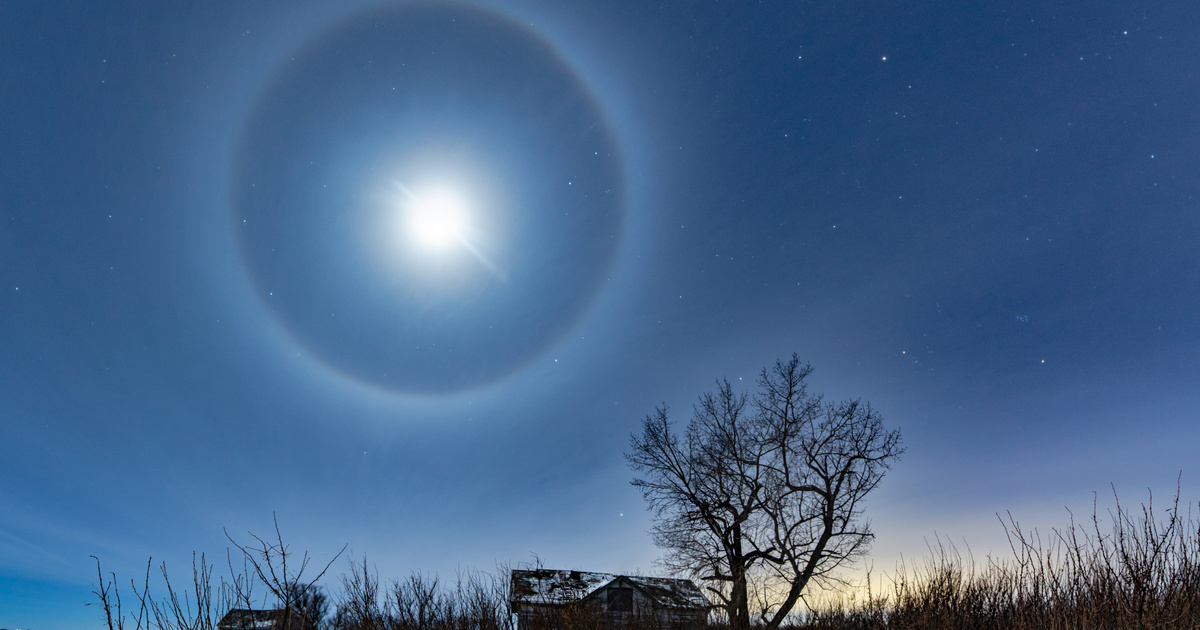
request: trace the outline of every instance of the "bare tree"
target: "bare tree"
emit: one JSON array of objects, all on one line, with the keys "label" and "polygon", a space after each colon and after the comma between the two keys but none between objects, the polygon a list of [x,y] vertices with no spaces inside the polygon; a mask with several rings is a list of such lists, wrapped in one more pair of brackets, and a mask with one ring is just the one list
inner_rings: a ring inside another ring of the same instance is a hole
[{"label": "bare tree", "polygon": [[317,591],[316,582],[320,580],[332,565],[345,551],[348,545],[343,547],[312,579],[304,580],[304,572],[308,567],[310,559],[306,551],[298,560],[283,541],[276,516],[274,520],[276,536],[274,542],[250,533],[256,544],[243,545],[234,540],[226,530],[226,538],[242,553],[243,559],[253,569],[253,573],[277,599],[282,608],[296,610],[308,619],[317,612],[312,606],[327,606],[327,600],[322,596],[319,601],[313,598]]},{"label": "bare tree", "polygon": [[687,573],[705,582],[734,630],[748,629],[752,614],[769,629],[778,628],[811,584],[827,584],[837,579],[833,571],[865,553],[873,536],[862,516],[862,501],[880,482],[893,461],[902,453],[899,430],[886,430],[878,413],[858,400],[827,404],[820,395],[809,394],[805,381],[813,369],[795,356],[761,372],[755,397],[735,392],[728,381],[719,381],[716,391],[701,395],[685,433],[677,433],[664,406],[644,419],[641,435],[633,434],[626,457],[631,467],[642,476],[633,479],[657,517],[652,533],[656,543],[667,550],[662,562],[668,570]]},{"label": "bare tree", "polygon": [[721,585],[712,592],[720,597],[734,628],[747,628],[749,621],[747,594],[747,571],[762,559],[763,550],[754,547],[750,530],[762,524],[756,515],[764,499],[765,487],[756,462],[764,456],[765,439],[755,431],[758,427],[747,414],[747,396],[734,393],[729,381],[720,381],[717,392],[702,394],[681,444],[664,406],[643,421],[643,435],[631,437],[631,452],[626,455],[632,467],[648,476],[634,480],[659,517],[651,533],[656,544],[668,550],[662,562],[670,571],[690,573],[703,580]]}]

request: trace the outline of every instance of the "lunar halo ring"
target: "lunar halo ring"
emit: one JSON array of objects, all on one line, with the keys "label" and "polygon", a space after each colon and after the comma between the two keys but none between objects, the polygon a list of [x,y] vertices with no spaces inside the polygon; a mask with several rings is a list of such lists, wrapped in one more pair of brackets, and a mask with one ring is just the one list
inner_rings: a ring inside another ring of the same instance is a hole
[{"label": "lunar halo ring", "polygon": [[[238,132],[229,180],[230,220],[241,261],[253,291],[288,338],[330,370],[363,385],[405,395],[445,395],[500,382],[550,350],[588,311],[615,260],[625,220],[625,177],[619,139],[590,86],[545,36],[493,9],[466,4],[408,3],[367,9],[316,34],[275,70],[251,105]],[[471,221],[451,254],[422,252],[399,234],[406,197],[449,186],[469,202]]]}]

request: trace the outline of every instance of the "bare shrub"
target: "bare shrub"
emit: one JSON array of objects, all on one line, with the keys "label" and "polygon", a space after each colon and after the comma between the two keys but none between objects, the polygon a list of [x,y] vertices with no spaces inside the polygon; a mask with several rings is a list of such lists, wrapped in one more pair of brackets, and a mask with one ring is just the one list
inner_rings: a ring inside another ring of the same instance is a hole
[{"label": "bare shrub", "polygon": [[192,571],[193,577],[191,590],[178,590],[170,579],[165,561],[158,566],[163,579],[162,594],[156,597],[151,593],[151,579],[152,560],[148,560],[145,575],[141,586],[130,579],[130,589],[137,606],[133,612],[126,613],[122,603],[115,574],[111,573],[106,577],[101,568],[99,559],[93,556],[96,561],[98,582],[93,592],[97,601],[89,603],[100,608],[108,630],[215,630],[220,619],[228,609],[250,599],[254,582],[247,572],[237,576],[230,583],[221,578],[214,588],[212,572],[213,566],[207,563],[204,554],[193,554]]},{"label": "bare shrub", "polygon": [[350,573],[341,575],[342,594],[337,604],[334,619],[334,627],[338,630],[386,630],[391,628],[392,614],[390,604],[385,600],[381,601],[378,574],[368,566],[365,555],[360,563],[350,562]]},{"label": "bare shrub", "polygon": [[360,561],[350,561],[350,572],[341,576],[342,593],[337,602],[333,625],[336,630],[512,630],[514,626],[510,609],[506,566],[498,567],[497,575],[479,571],[459,571],[453,584],[445,584],[437,577],[414,572],[408,578],[394,580],[385,588],[379,579],[377,572],[363,557]]}]

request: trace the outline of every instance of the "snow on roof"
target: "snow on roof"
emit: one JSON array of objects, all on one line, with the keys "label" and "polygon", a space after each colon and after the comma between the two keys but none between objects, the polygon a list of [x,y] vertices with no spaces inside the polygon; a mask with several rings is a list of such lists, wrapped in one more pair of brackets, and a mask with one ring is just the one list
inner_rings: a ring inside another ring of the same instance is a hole
[{"label": "snow on roof", "polygon": [[682,579],[617,575],[613,574],[549,569],[513,570],[511,578],[511,598],[514,605],[524,603],[562,605],[582,600],[592,593],[617,579],[623,579],[642,591],[664,608],[706,608],[712,605],[691,580]]},{"label": "snow on roof", "polygon": [[546,569],[513,570],[511,577],[511,595],[513,603],[565,604],[581,600],[588,594],[615,579],[616,575],[590,572]]},{"label": "snow on roof", "polygon": [[671,608],[709,608],[711,604],[692,580],[682,579],[651,577],[625,576],[627,579],[664,607]]}]

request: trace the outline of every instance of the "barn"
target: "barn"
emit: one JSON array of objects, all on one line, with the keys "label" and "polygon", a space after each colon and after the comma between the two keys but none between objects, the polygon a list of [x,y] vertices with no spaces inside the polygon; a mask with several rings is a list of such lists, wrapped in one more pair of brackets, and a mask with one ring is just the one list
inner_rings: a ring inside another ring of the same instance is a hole
[{"label": "barn", "polygon": [[610,628],[633,625],[650,625],[667,630],[700,630],[706,624],[711,605],[692,580],[548,569],[512,570],[510,596],[511,609],[518,617],[517,630],[550,630],[559,625],[565,614],[580,615],[592,621],[597,627]]}]

